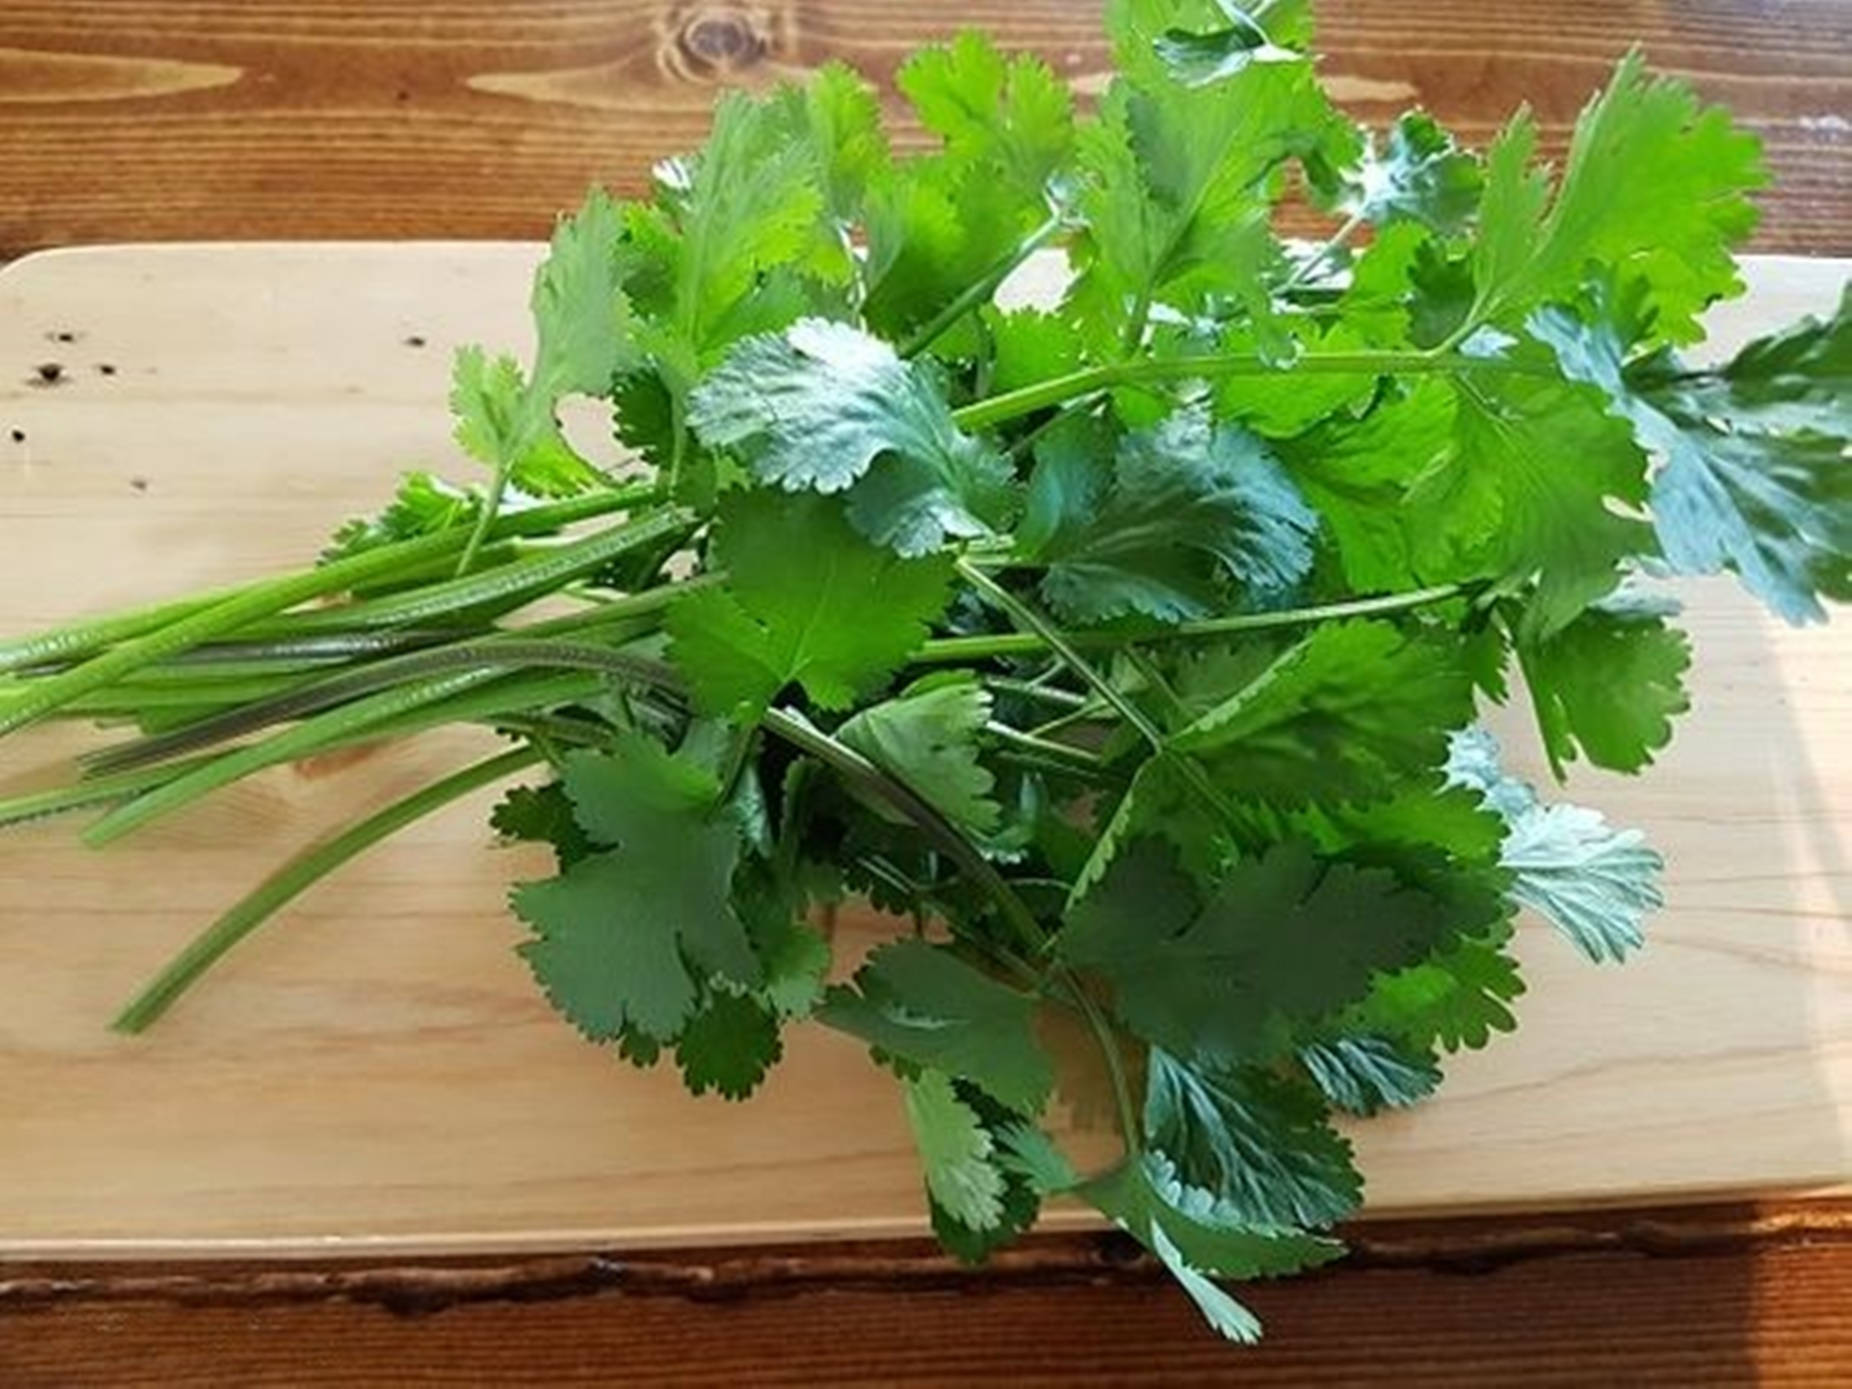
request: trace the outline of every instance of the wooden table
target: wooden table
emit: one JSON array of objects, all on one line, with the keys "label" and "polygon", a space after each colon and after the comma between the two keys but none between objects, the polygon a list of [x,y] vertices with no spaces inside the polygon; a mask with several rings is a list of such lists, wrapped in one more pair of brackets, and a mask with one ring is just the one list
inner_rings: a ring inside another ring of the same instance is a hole
[{"label": "wooden table", "polygon": [[[301,1265],[26,1265],[0,1271],[0,1384],[405,1382],[460,1383],[924,1381],[990,1374],[1019,1380],[1487,1383],[1729,1382],[1852,1379],[1842,1308],[1852,1281],[1852,1231],[1841,1207],[1814,1204],[1367,1226],[1355,1257],[1330,1274],[1250,1293],[1275,1335],[1260,1353],[1233,1353],[1199,1333],[1192,1310],[1113,1240],[1086,1235],[1040,1240],[976,1275],[910,1244],[684,1252],[618,1260],[587,1254]],[[929,32],[911,8],[878,3],[813,5],[392,3],[82,4],[11,0],[0,18],[0,254],[69,241],[226,236],[532,236],[592,176],[631,186],[648,159],[697,138],[712,83],[846,57],[878,75]],[[1475,140],[1523,93],[1557,130],[1628,38],[1643,37],[1657,61],[1689,72],[1764,129],[1782,187],[1768,201],[1763,248],[1852,251],[1845,112],[1852,107],[1852,17],[1843,4],[1483,5],[1465,19],[1437,3],[1323,5],[1329,70],[1360,113],[1380,117],[1417,98]],[[1083,79],[1101,65],[1092,4],[1044,3],[957,9]]]}]

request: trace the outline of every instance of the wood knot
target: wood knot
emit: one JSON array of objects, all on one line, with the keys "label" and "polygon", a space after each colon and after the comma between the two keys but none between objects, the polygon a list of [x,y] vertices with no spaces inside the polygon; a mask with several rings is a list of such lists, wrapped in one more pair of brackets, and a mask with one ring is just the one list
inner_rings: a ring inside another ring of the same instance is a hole
[{"label": "wood knot", "polygon": [[665,70],[685,81],[706,84],[733,82],[755,71],[780,45],[780,19],[773,9],[764,6],[716,3],[709,0],[695,0],[672,6],[661,25],[659,55]]}]

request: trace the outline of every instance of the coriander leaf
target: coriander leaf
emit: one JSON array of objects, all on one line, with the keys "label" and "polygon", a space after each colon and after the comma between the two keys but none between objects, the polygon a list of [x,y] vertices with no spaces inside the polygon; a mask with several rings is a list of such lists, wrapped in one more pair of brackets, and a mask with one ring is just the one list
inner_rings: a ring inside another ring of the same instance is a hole
[{"label": "coriander leaf", "polygon": [[818,930],[798,918],[788,904],[767,901],[757,892],[748,898],[736,889],[735,904],[745,923],[764,972],[764,983],[759,995],[781,1020],[808,1017],[822,999],[831,960],[830,941]]},{"label": "coriander leaf", "polygon": [[1376,979],[1367,998],[1344,1014],[1344,1031],[1384,1034],[1423,1051],[1437,1044],[1449,1051],[1486,1046],[1493,1032],[1511,1032],[1517,1023],[1507,1004],[1525,991],[1515,962],[1502,951],[1510,929],[1503,925],[1487,935],[1461,940],[1423,962]]},{"label": "coriander leaf", "polygon": [[944,141],[940,151],[906,161],[871,185],[867,204],[864,320],[877,332],[896,339],[931,317],[974,284],[984,282],[1009,264],[1021,244],[1049,216],[1049,190],[1068,166],[1073,142],[1072,98],[1067,87],[1039,58],[1024,54],[1005,60],[982,34],[965,33],[948,46],[925,49],[902,65],[895,82],[914,104],[923,126]]},{"label": "coriander leaf", "polygon": [[1197,31],[1173,26],[1154,38],[1152,47],[1174,80],[1188,87],[1203,86],[1235,75],[1253,63],[1290,62],[1303,58],[1299,52],[1274,44],[1253,14],[1229,2],[1220,6],[1227,23],[1213,30]]},{"label": "coriander leaf", "polygon": [[1650,491],[1653,521],[1665,559],[1680,573],[1709,573],[1733,568],[1750,590],[1790,623],[1825,620],[1820,598],[1852,599],[1852,469],[1845,466],[1852,412],[1845,404],[1846,379],[1852,372],[1852,314],[1845,306],[1831,323],[1811,322],[1751,345],[1716,373],[1686,373],[1676,358],[1661,357],[1638,371],[1624,371],[1622,346],[1612,324],[1587,322],[1572,311],[1551,307],[1532,315],[1529,331],[1553,349],[1565,374],[1603,390],[1613,413],[1629,422],[1638,444],[1661,460]]},{"label": "coriander leaf", "polygon": [[616,377],[640,365],[630,305],[621,288],[624,268],[618,259],[623,225],[616,205],[604,190],[593,188],[577,214],[561,220],[555,228],[549,253],[536,272],[531,305],[538,336],[534,375],[535,389],[554,399],[565,393],[607,396]]},{"label": "coriander leaf", "polygon": [[657,263],[649,272],[655,287],[654,302],[638,303],[653,314],[648,340],[667,379],[678,393],[692,385],[702,365],[735,338],[789,321],[803,312],[803,298],[791,277],[806,270],[846,269],[839,246],[814,235],[824,209],[815,148],[804,135],[808,114],[788,96],[759,101],[740,91],[728,91],[717,102],[708,139],[697,155],[657,167],[658,205],[634,216],[628,229],[632,240],[646,247]]},{"label": "coriander leaf", "polygon": [[1567,804],[1543,805],[1527,784],[1506,774],[1499,765],[1497,743],[1485,729],[1475,727],[1456,733],[1447,771],[1450,783],[1478,791],[1508,824],[1499,861],[1514,874],[1511,895],[1515,901],[1538,912],[1594,962],[1619,961],[1644,942],[1642,926],[1646,913],[1664,904],[1658,878],[1664,863],[1638,830],[1612,829],[1598,811]]},{"label": "coriander leaf", "polygon": [[1389,131],[1386,148],[1380,151],[1373,136],[1365,145],[1360,163],[1345,174],[1338,209],[1347,214],[1378,226],[1407,219],[1448,235],[1460,233],[1477,210],[1482,183],[1479,161],[1425,112],[1411,111],[1400,116]]},{"label": "coriander leaf", "polygon": [[792,491],[849,492],[850,518],[865,535],[910,557],[936,550],[950,536],[983,535],[1000,522],[1009,502],[1009,469],[990,447],[959,431],[925,364],[903,362],[886,343],[845,324],[805,318],[780,335],[751,338],[740,344],[692,393],[690,422],[707,446],[739,453],[757,478]]},{"label": "coriander leaf", "polygon": [[741,844],[735,824],[706,814],[703,799],[689,795],[687,764],[642,751],[650,741],[635,733],[620,737],[616,754],[575,753],[567,760],[564,782],[577,819],[594,841],[618,846],[576,862],[557,878],[519,885],[512,897],[514,912],[536,932],[520,949],[552,1003],[589,1038],[609,1041],[629,1026],[663,1041],[675,1036],[696,1006],[693,968],[748,986],[757,985],[762,973],[728,895]]},{"label": "coriander leaf", "polygon": [[672,638],[670,657],[688,678],[698,709],[725,717],[742,707],[761,708],[792,680],[801,683],[812,699],[825,708],[845,708],[886,679],[919,644],[946,603],[951,564],[943,556],[905,561],[855,535],[832,499],[756,491],[730,494],[723,502],[710,560],[727,574],[725,586],[691,592],[672,604],[664,622]]},{"label": "coriander leaf", "polygon": [[823,1024],[857,1037],[894,1056],[968,1080],[1010,1108],[1031,1115],[1039,1113],[1053,1085],[1053,1066],[1035,1039],[1032,1024],[1034,1001],[985,975],[949,951],[917,939],[906,939],[878,948],[856,975],[856,988],[832,986],[816,1016]]},{"label": "coriander leaf", "polygon": [[1380,797],[1407,772],[1440,766],[1447,753],[1447,730],[1469,720],[1472,710],[1471,681],[1446,639],[1436,634],[1411,634],[1383,621],[1355,621],[1324,625],[1275,660],[1258,678],[1194,721],[1171,741],[1179,751],[1203,756],[1217,780],[1247,796],[1284,806]]},{"label": "coriander leaf", "polygon": [[553,782],[541,787],[514,787],[509,790],[491,812],[490,824],[497,834],[508,840],[547,843],[553,847],[559,865],[563,870],[594,852],[594,845],[575,819],[572,806],[561,783]]},{"label": "coriander leaf", "polygon": [[1250,1342],[1259,1337],[1259,1321],[1212,1281],[1212,1276],[1242,1279],[1279,1276],[1326,1263],[1343,1253],[1338,1243],[1294,1230],[1244,1228],[1221,1217],[1199,1193],[1195,1198],[1179,1183],[1174,1169],[1161,1154],[1149,1153],[1127,1161],[1081,1188],[1081,1195],[1159,1257],[1216,1330],[1231,1340]]},{"label": "coriander leaf", "polygon": [[1442,1078],[1432,1054],[1376,1034],[1309,1042],[1298,1049],[1297,1057],[1308,1075],[1334,1107],[1367,1117],[1388,1108],[1406,1107],[1432,1094]]},{"label": "coriander leaf", "polygon": [[1621,61],[1607,89],[1584,109],[1577,121],[1562,180],[1552,201],[1547,175],[1531,166],[1537,130],[1526,112],[1508,126],[1491,148],[1475,258],[1479,322],[1509,321],[1542,301],[1573,297],[1590,262],[1606,266],[1640,287],[1656,333],[1675,343],[1700,338],[1697,315],[1715,299],[1741,292],[1730,250],[1750,232],[1757,214],[1745,194],[1764,182],[1756,139],[1735,129],[1720,107],[1701,107],[1689,86],[1670,78],[1649,78],[1638,51]]},{"label": "coriander leaf", "polygon": [[879,102],[874,89],[847,65],[833,60],[812,73],[802,88],[810,145],[817,162],[818,181],[829,216],[843,239],[846,256],[848,230],[859,221],[868,186],[890,167],[889,148],[882,128]]},{"label": "coriander leaf", "polygon": [[1168,622],[1203,616],[1220,606],[1222,584],[1232,580],[1252,607],[1275,604],[1307,576],[1318,520],[1260,441],[1237,426],[1213,423],[1202,409],[1185,408],[1148,430],[1131,433],[1119,442],[1110,486],[1099,485],[1098,431],[1082,424],[1050,434],[1041,448],[1030,491],[1033,514],[1024,520],[1034,558],[1046,566],[1041,592],[1053,608],[1072,621],[1092,623],[1136,612]]},{"label": "coriander leaf", "polygon": [[507,354],[489,359],[478,346],[461,347],[455,355],[450,403],[455,420],[455,439],[468,455],[499,470],[517,489],[535,496],[565,496],[580,492],[597,479],[596,471],[575,454],[560,435],[546,394],[530,387],[518,363]]},{"label": "coriander leaf", "polygon": [[1259,1067],[1223,1068],[1199,1065],[1154,1046],[1149,1053],[1143,1123],[1147,1142],[1171,1161],[1181,1183],[1211,1195],[1218,1211],[1242,1225],[1269,1227],[1329,1225],[1353,1213],[1361,1199],[1361,1179],[1352,1165],[1350,1145],[1330,1127],[1321,1095],[1302,1084]]},{"label": "coriander leaf", "polygon": [[1026,1121],[1005,1122],[995,1129],[995,1139],[1000,1150],[999,1163],[1009,1173],[1020,1176],[1041,1197],[1068,1191],[1080,1184],[1081,1178],[1066,1157],[1042,1129]]},{"label": "coriander leaf", "polygon": [[1004,56],[984,34],[967,28],[948,45],[924,48],[903,66],[896,83],[913,105],[921,126],[942,138],[947,157],[966,167],[991,166],[1011,195],[1024,201],[1039,197],[1066,157],[1072,138],[1072,99],[1064,83],[1034,55]]},{"label": "coriander leaf", "polygon": [[1027,306],[1007,311],[986,304],[980,314],[991,340],[989,392],[999,394],[1078,370],[1082,363],[1084,344],[1077,329],[1062,316]]},{"label": "coriander leaf", "polygon": [[1003,1219],[1004,1176],[993,1161],[993,1140],[976,1112],[956,1095],[951,1079],[942,1072],[929,1068],[901,1081],[906,1112],[922,1161],[926,1184],[934,1205],[962,1225],[981,1232],[996,1227]]},{"label": "coriander leaf", "polygon": [[403,474],[391,502],[376,516],[351,518],[335,532],[319,560],[328,563],[400,541],[472,524],[480,513],[481,497],[475,492],[462,490],[425,471],[413,471]]},{"label": "coriander leaf", "polygon": [[689,756],[670,753],[660,742],[639,732],[624,730],[615,735],[607,752],[577,751],[566,757],[562,781],[578,821],[593,841],[601,845],[622,844],[624,834],[631,829],[637,807],[668,814],[698,814],[715,804],[721,788],[713,772]]},{"label": "coriander leaf", "polygon": [[687,1089],[698,1097],[711,1088],[730,1100],[742,1100],[751,1095],[783,1053],[776,1017],[752,998],[719,990],[710,994],[704,1005],[689,1018],[676,1045],[676,1055]]},{"label": "coriander leaf", "polygon": [[1650,763],[1671,737],[1671,718],[1690,707],[1681,679],[1691,661],[1687,636],[1655,614],[1613,603],[1589,610],[1552,636],[1519,644],[1520,661],[1552,768],[1560,780],[1565,765],[1580,753],[1595,765],[1632,774]]},{"label": "coriander leaf", "polygon": [[1131,1029],[1164,1049],[1211,1064],[1275,1055],[1292,1023],[1317,1019],[1364,998],[1377,974],[1414,964],[1465,931],[1481,928],[1500,913],[1495,898],[1465,887],[1447,901],[1408,886],[1388,871],[1317,859],[1304,844],[1284,844],[1237,863],[1214,892],[1201,901],[1167,849],[1147,838],[1120,852],[1096,887],[1071,909],[1057,943],[1065,959],[1100,973],[1113,987],[1116,1011]]},{"label": "coriander leaf", "polygon": [[1607,415],[1594,391],[1548,379],[1480,376],[1460,379],[1454,446],[1444,465],[1430,472],[1410,494],[1410,503],[1425,516],[1436,541],[1426,548],[1426,564],[1448,564],[1447,552],[1483,555],[1494,573],[1508,583],[1535,582],[1537,588],[1525,615],[1527,629],[1543,635],[1557,629],[1616,585],[1622,560],[1651,550],[1651,532],[1642,522],[1617,512],[1617,506],[1637,510],[1646,497],[1646,460],[1622,424]]},{"label": "coriander leaf", "polygon": [[1425,517],[1407,502],[1409,491],[1429,469],[1439,464],[1451,446],[1458,407],[1455,392],[1439,380],[1426,380],[1390,392],[1361,418],[1334,417],[1273,446],[1332,537],[1337,561],[1348,584],[1358,592],[1391,592],[1424,582],[1470,577],[1473,569],[1440,565],[1418,569],[1415,558]]},{"label": "coriander leaf", "polygon": [[918,680],[892,699],[864,709],[835,730],[836,737],[903,781],[955,824],[984,836],[997,831],[1002,810],[992,795],[996,779],[979,761],[977,741],[993,713],[991,695],[967,672],[951,672]]},{"label": "coriander leaf", "polygon": [[1157,15],[1129,16],[1118,46],[1128,73],[1115,80],[1100,103],[1099,116],[1077,139],[1079,163],[1087,185],[1079,200],[1085,223],[1071,253],[1078,271],[1066,304],[1102,351],[1119,351],[1141,336],[1148,308],[1159,303],[1189,314],[1220,298],[1241,304],[1249,323],[1268,345],[1278,344],[1267,287],[1283,260],[1269,228],[1271,174],[1287,158],[1321,149],[1346,128],[1317,86],[1309,58],[1251,63],[1223,79],[1193,88],[1177,84],[1148,47],[1169,24],[1146,28]]},{"label": "coriander leaf", "polygon": [[[956,1099],[975,1113],[983,1125],[991,1150],[984,1158],[1001,1176],[1000,1211],[996,1222],[987,1228],[969,1225],[952,1214],[928,1189],[929,1206],[933,1231],[947,1251],[967,1263],[980,1263],[1034,1225],[1046,1190],[1038,1180],[1050,1174],[1036,1171],[1017,1154],[1038,1142],[1054,1154],[1052,1159],[1043,1160],[1043,1166],[1065,1162],[1038,1128],[1017,1116],[965,1081],[952,1083]],[[1078,1181],[1069,1168],[1065,1175]]]}]

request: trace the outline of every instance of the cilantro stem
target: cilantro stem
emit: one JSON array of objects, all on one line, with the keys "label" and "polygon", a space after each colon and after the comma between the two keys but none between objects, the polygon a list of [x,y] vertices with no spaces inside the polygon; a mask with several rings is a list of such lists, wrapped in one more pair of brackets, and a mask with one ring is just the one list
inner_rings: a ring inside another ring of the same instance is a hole
[{"label": "cilantro stem", "polygon": [[[130,627],[140,627],[136,635],[122,640],[121,627],[109,628],[110,620],[47,633],[0,648],[0,665],[30,665],[96,651],[99,629],[111,632],[105,640],[122,642],[47,680],[0,712],[0,735],[40,719],[72,699],[101,688],[131,672],[309,600],[371,582],[411,564],[449,553],[464,541],[452,530],[375,549],[312,569],[257,582],[172,621],[146,628],[149,610],[142,610]],[[651,487],[591,495],[571,502],[522,510],[497,521],[496,535],[532,534],[655,499],[658,489]]]},{"label": "cilantro stem", "polygon": [[1103,771],[1105,764],[1098,755],[1088,750],[1024,732],[1004,723],[992,720],[985,725],[985,732],[1000,742],[1060,763],[1068,769],[1088,774]]},{"label": "cilantro stem", "polygon": [[1458,353],[1423,351],[1355,351],[1306,354],[1286,364],[1270,362],[1255,354],[1212,354],[1188,357],[1127,360],[1085,368],[968,404],[952,412],[955,423],[967,431],[981,430],[1080,396],[1127,385],[1182,379],[1247,375],[1340,374],[1364,375],[1453,373],[1468,370],[1496,370],[1544,373],[1550,369]]},{"label": "cilantro stem", "polygon": [[390,835],[446,805],[539,761],[541,755],[532,748],[515,748],[422,788],[293,858],[245,896],[190,942],[121,1012],[111,1026],[124,1033],[139,1033],[156,1020],[203,974],[272,915],[317,882]]},{"label": "cilantro stem", "polygon": [[1155,756],[1170,763],[1201,800],[1227,824],[1236,823],[1233,810],[1195,759],[1172,748],[1165,734],[1136,703],[1087,661],[1065,638],[1061,630],[1029,604],[1007,590],[974,565],[960,559],[957,566],[960,576],[982,595],[1006,613],[1018,625],[1038,635],[1142,737]]},{"label": "cilantro stem", "polygon": [[910,358],[922,352],[966,314],[989,300],[1003,281],[1033,254],[1054,238],[1066,224],[1063,217],[1058,214],[1050,217],[977,279],[971,282],[910,337],[899,349],[899,356]]},{"label": "cilantro stem", "polygon": [[132,796],[180,775],[209,759],[202,756],[191,761],[139,768],[109,776],[89,778],[70,785],[0,800],[0,827],[20,824]]},{"label": "cilantro stem", "polygon": [[[1389,613],[1416,608],[1465,594],[1471,585],[1446,583],[1406,592],[1305,607],[1187,622],[1136,635],[1139,642],[1200,639],[1296,626],[1322,621]],[[1017,632],[943,638],[926,641],[912,658],[915,664],[963,663],[992,658],[1031,655],[1054,647],[1038,630]],[[1131,639],[1121,631],[1057,631],[1061,641],[1077,649],[1119,649]]]},{"label": "cilantro stem", "polygon": [[989,689],[1031,700],[1070,709],[1086,707],[1090,702],[1086,696],[1065,689],[1031,681],[1026,681],[1005,677],[986,677],[983,682]]}]

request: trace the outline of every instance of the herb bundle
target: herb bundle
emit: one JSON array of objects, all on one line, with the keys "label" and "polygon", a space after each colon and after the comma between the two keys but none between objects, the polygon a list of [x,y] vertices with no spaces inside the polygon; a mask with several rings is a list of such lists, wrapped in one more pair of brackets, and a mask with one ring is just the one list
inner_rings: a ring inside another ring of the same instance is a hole
[{"label": "herb bundle", "polygon": [[[0,823],[93,807],[99,846],[250,774],[327,750],[464,722],[499,730],[509,749],[380,810],[278,870],[204,933],[118,1020],[138,1031],[265,918],[370,845],[452,800],[525,772],[492,813],[501,836],[551,845],[558,873],[514,888],[525,958],[551,1004],[588,1038],[643,1066],[671,1053],[692,1091],[746,1097],[779,1058],[783,1028],[808,1019],[863,1040],[901,1088],[940,1239],[973,1260],[1030,1227],[1046,1197],[1077,1195],[1146,1244],[1225,1336],[1251,1340],[1258,1324],[1219,1284],[1325,1263],[1362,1186],[1331,1116],[1411,1104],[1437,1086],[1440,1057],[1513,1026],[1512,915],[1528,906],[1596,961],[1637,947],[1661,863],[1640,835],[1507,776],[1474,713],[1520,670],[1549,759],[1637,773],[1667,741],[1689,655],[1672,607],[1635,578],[1729,570],[1787,620],[1814,621],[1852,589],[1848,306],[1752,344],[1720,367],[1687,365],[1705,306],[1740,289],[1731,251],[1752,228],[1756,142],[1631,56],[1582,114],[1560,175],[1535,159],[1536,126],[1520,113],[1481,160],[1420,112],[1368,133],[1337,112],[1315,77],[1302,1],[1113,0],[1115,79],[1088,115],[1044,65],[969,34],[913,57],[898,82],[937,147],[904,159],[889,152],[872,91],[841,67],[765,96],[726,95],[702,151],[659,167],[647,200],[592,196],[559,227],[533,287],[534,359],[459,353],[452,398],[458,444],[488,472],[468,487],[413,473],[379,516],[347,523],[312,568],[0,643],[0,733],[49,717],[131,717],[142,736],[98,750],[72,786],[0,803]],[[1077,1172],[1043,1123],[1057,1085],[1051,1017],[1090,1036],[1111,1092],[1124,1155],[1105,1171]],[[894,939],[837,969],[815,916],[849,894],[893,913]],[[600,398],[636,464],[617,477],[581,456],[556,420],[565,396]],[[1006,308],[997,291],[1042,248],[1064,249],[1073,275],[1056,305]],[[1272,228],[1287,197],[1331,214],[1323,245],[1288,246]]]}]

